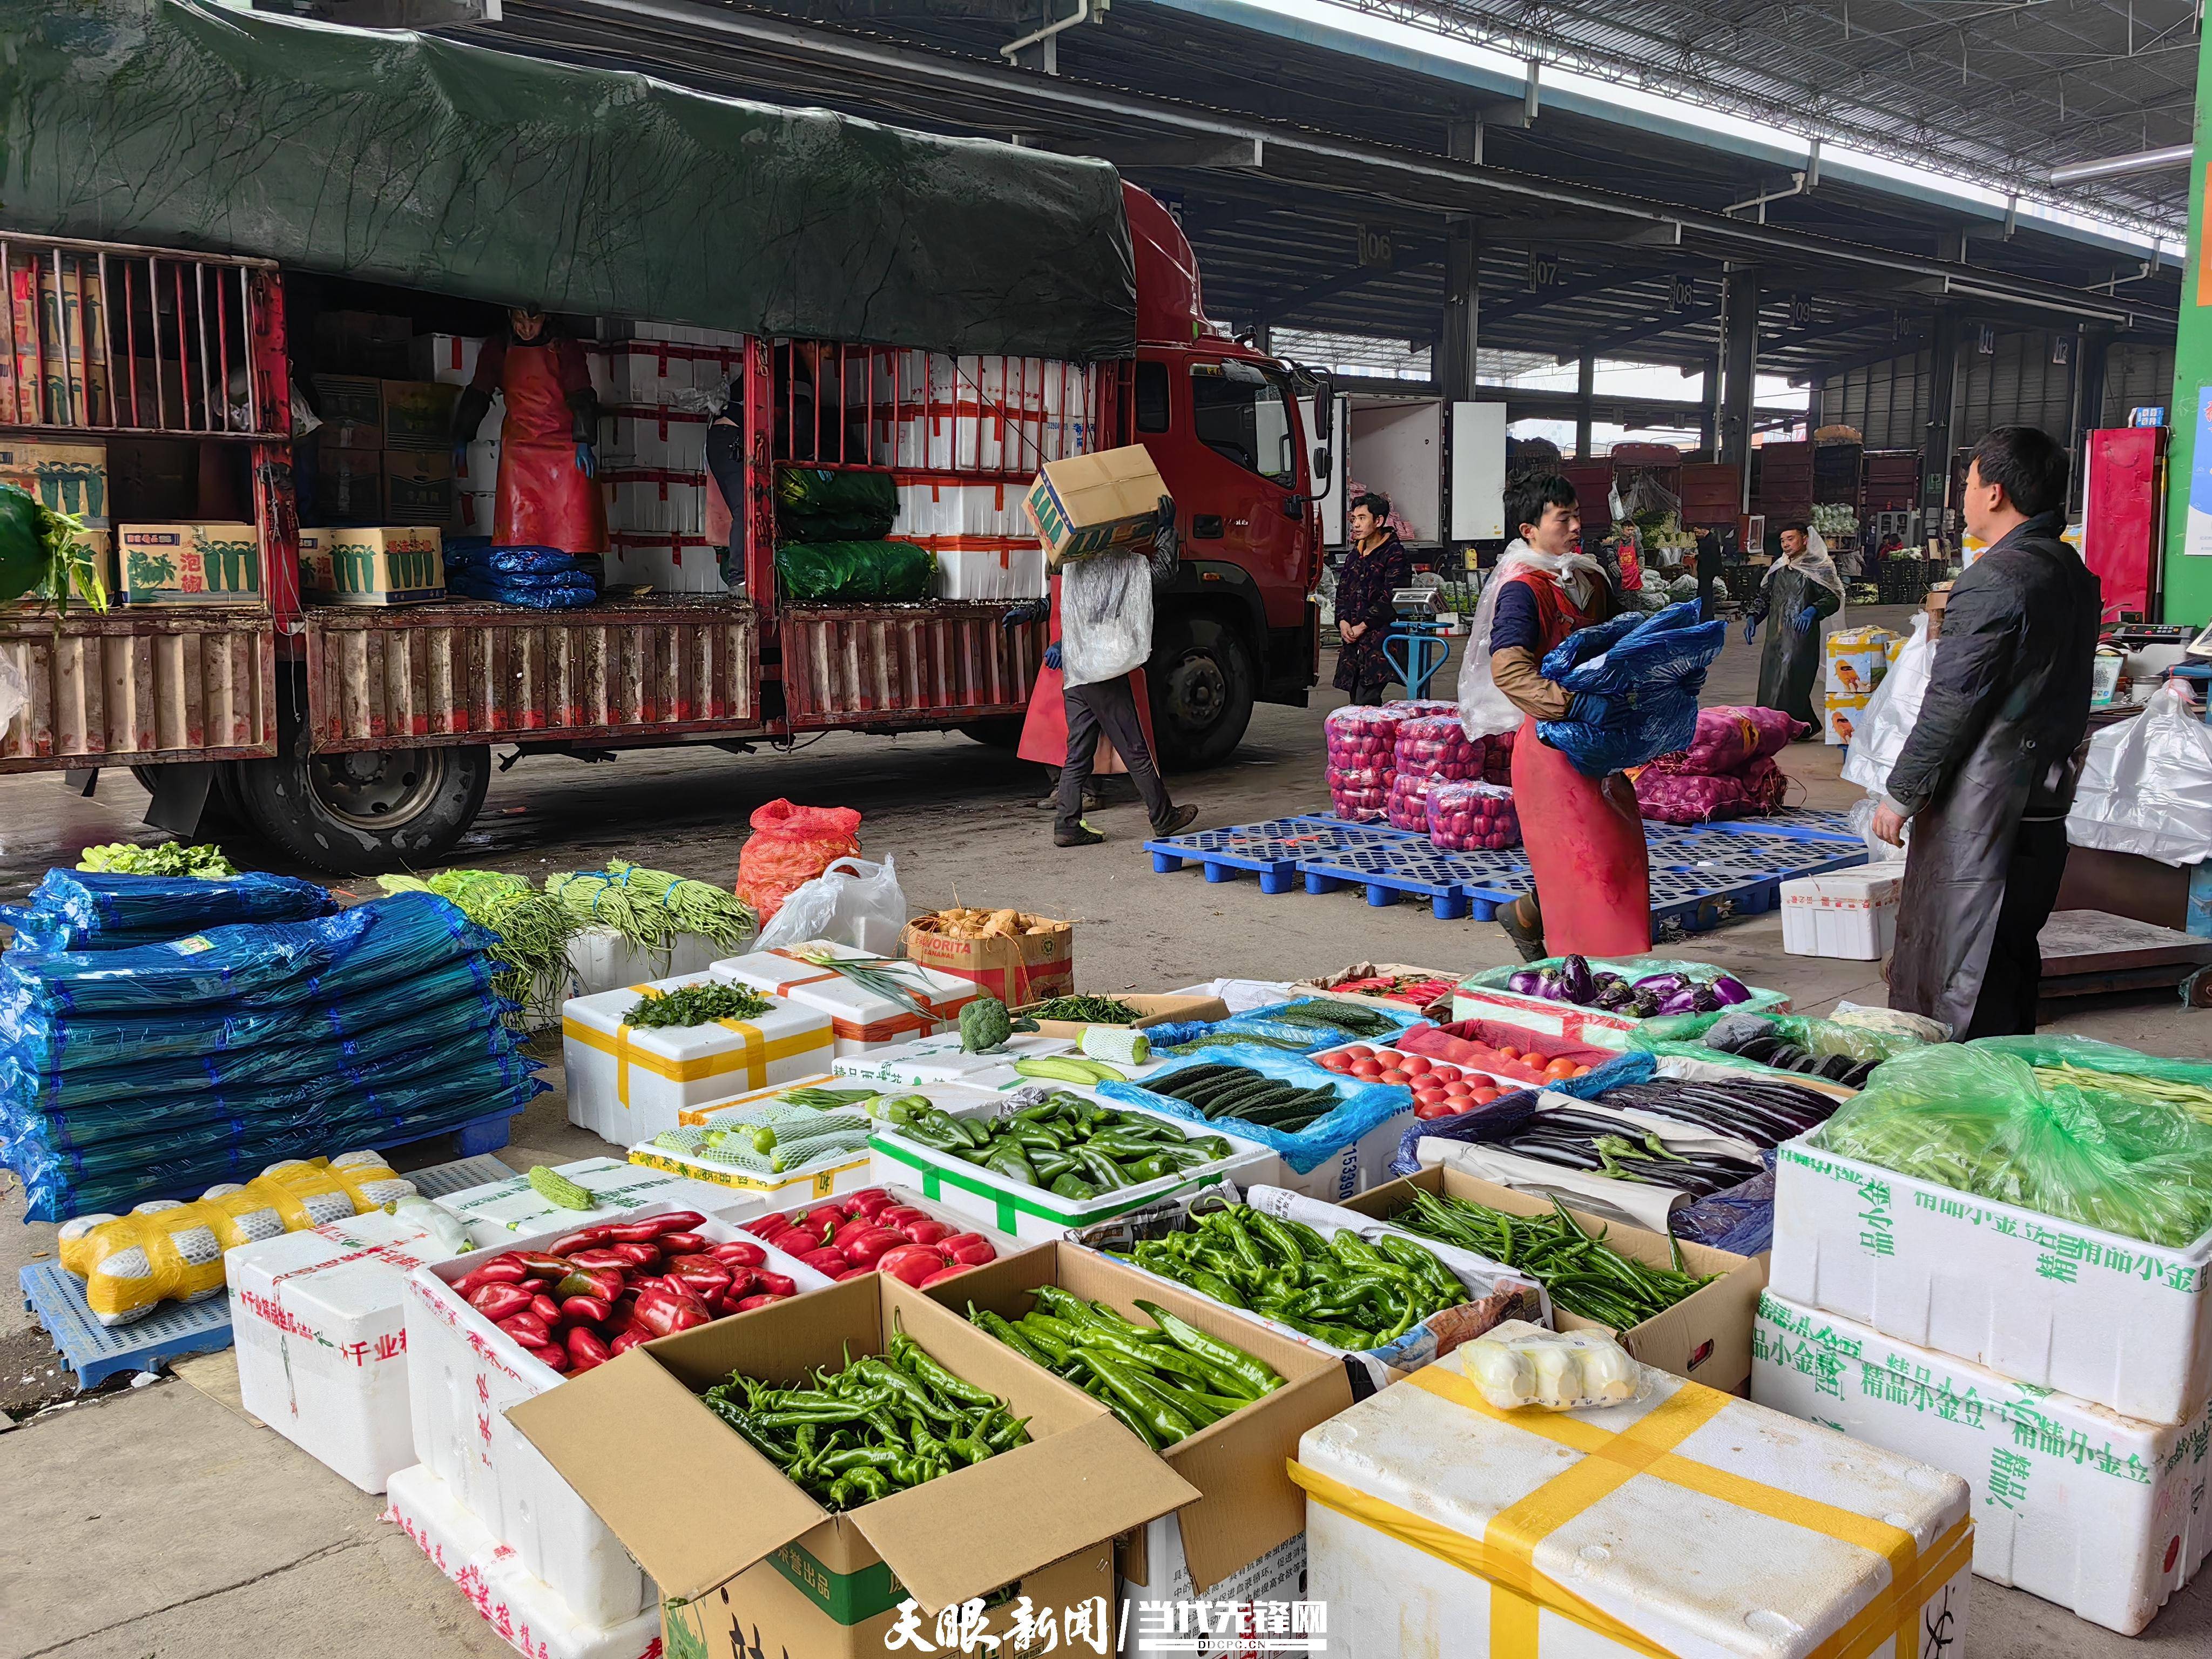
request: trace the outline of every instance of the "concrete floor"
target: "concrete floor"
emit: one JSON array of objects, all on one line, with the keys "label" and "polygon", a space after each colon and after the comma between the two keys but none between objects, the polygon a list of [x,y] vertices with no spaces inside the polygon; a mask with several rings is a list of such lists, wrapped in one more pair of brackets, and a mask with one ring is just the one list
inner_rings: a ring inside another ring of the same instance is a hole
[{"label": "concrete floor", "polygon": [[[423,1659],[512,1652],[365,1496],[240,1411],[228,1353],[185,1362],[163,1380],[76,1400],[42,1334],[12,1299],[0,1311],[0,1583],[8,1586],[0,1659],[390,1654]],[[663,750],[589,768],[566,760],[533,759],[496,779],[478,826],[453,862],[539,876],[622,857],[730,885],[751,810],[776,796],[860,808],[867,854],[895,857],[912,904],[1003,903],[1079,919],[1079,983],[1085,991],[1161,990],[1219,975],[1291,978],[1369,958],[1462,972],[1508,960],[1511,951],[1494,925],[1437,922],[1422,906],[1370,908],[1358,895],[1263,896],[1250,881],[1210,886],[1194,871],[1156,877],[1139,848],[1146,825],[1134,804],[1095,812],[1107,844],[1069,852],[1052,848],[1035,768],[954,735],[824,738],[785,757]],[[87,844],[158,838],[137,820],[146,796],[126,775],[107,775],[88,800],[47,775],[0,780],[0,896],[13,897]],[[2141,1650],[2212,1655],[2212,1591],[2192,1586],[2132,1644],[2033,1598],[1976,1581],[1968,1651],[2007,1659],[2094,1659]],[[1175,781],[1206,825],[1249,821],[1322,803],[1320,720],[1339,697],[1324,690],[1310,709],[1260,708],[1233,766]],[[1748,981],[1789,989],[1802,1010],[1885,998],[1875,965],[1784,956],[1771,913],[1692,939],[1682,954],[1728,963]],[[2168,999],[2149,997],[2070,1009],[2063,1026],[2156,1051],[2204,1056],[2212,1026]],[[558,1086],[518,1118],[505,1159],[517,1169],[605,1152],[605,1144],[568,1125]],[[1784,758],[1807,805],[1844,806],[1857,793],[1837,777],[1838,751],[1801,744]],[[1757,656],[1736,638],[1708,679],[1707,702],[1750,702]],[[52,1227],[0,1224],[0,1272],[52,1255]],[[240,864],[284,869],[240,835],[221,838]],[[1854,620],[1901,626],[1908,611],[1854,611]],[[22,1197],[0,1193],[0,1224],[20,1220]]]}]

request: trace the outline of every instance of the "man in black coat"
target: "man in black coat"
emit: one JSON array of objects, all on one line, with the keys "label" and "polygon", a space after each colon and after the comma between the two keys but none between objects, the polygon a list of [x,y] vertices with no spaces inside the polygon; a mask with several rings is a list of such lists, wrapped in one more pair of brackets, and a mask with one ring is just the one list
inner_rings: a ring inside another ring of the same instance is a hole
[{"label": "man in black coat", "polygon": [[2060,536],[2069,464],[2066,450],[2040,429],[2013,426],[1993,429],[1976,446],[1961,507],[1966,527],[1989,548],[1956,581],[1944,611],[1930,679],[1917,721],[1892,770],[1873,833],[1894,845],[1908,818],[1912,826],[1890,983],[1892,1006],[1949,1022],[1958,1039],[2034,1032],[2041,963],[2036,939],[2056,900],[2068,853],[2065,817],[2073,799],[2088,714],[2102,602],[2098,581]]}]

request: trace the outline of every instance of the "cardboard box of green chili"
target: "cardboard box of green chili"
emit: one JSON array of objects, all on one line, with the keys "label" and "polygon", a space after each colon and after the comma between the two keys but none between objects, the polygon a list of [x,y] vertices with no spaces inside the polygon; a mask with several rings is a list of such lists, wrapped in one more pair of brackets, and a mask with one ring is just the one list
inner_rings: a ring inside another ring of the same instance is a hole
[{"label": "cardboard box of green chili", "polygon": [[[1624,1325],[1583,1316],[1561,1304],[1548,1273],[1531,1272],[1552,1296],[1555,1325],[1562,1331],[1589,1329],[1612,1332],[1632,1357],[1645,1364],[1728,1393],[1743,1387],[1751,1375],[1752,1326],[1766,1279],[1766,1257],[1747,1257],[1684,1243],[1680,1246],[1682,1270],[1711,1281],[1652,1316]],[[1341,1201],[1341,1208],[1401,1225],[1423,1240],[1437,1237],[1419,1225],[1423,1205],[1416,1192],[1431,1200],[1462,1200],[1518,1218],[1533,1218],[1549,1229],[1559,1215],[1553,1202],[1446,1168],[1431,1167]],[[1593,1239],[1601,1235],[1603,1246],[1653,1270],[1673,1271],[1674,1242],[1660,1235],[1570,1209],[1567,1218]],[[1516,1243],[1509,1264],[1524,1272],[1522,1248]],[[1598,1277],[1608,1269],[1592,1261],[1576,1269]],[[1507,1259],[1492,1249],[1492,1259]]]},{"label": "cardboard box of green chili", "polygon": [[[1315,1348],[1269,1331],[1202,1297],[1071,1243],[1044,1245],[982,1267],[929,1292],[949,1308],[1007,1321],[1021,1340],[1035,1340],[1020,1322],[1035,1315],[1048,1320],[1054,1291],[1109,1308],[1139,1328],[1160,1329],[1141,1304],[1149,1304],[1200,1334],[1198,1355],[1180,1375],[1209,1370],[1219,1388],[1237,1386],[1218,1369],[1226,1359],[1217,1342],[1245,1356],[1245,1390],[1264,1389],[1259,1397],[1161,1446],[1160,1459],[1200,1491],[1197,1500],[1124,1538],[1116,1557],[1123,1601],[1296,1601],[1304,1569],[1304,1501],[1285,1471],[1302,1433],[1353,1404],[1352,1386],[1341,1363]],[[1100,1350],[1103,1363],[1115,1366],[1111,1350]],[[1180,1349],[1169,1364],[1186,1364]]]},{"label": "cardboard box of green chili", "polygon": [[[741,1659],[763,1652],[800,1659],[879,1659],[902,1613],[933,1637],[940,1611],[975,1602],[975,1624],[1011,1650],[1017,1602],[1114,1626],[1113,1539],[1202,1496],[1084,1391],[1040,1369],[922,1293],[873,1274],[650,1342],[510,1411],[510,1419],[607,1524],[660,1588],[667,1659]],[[901,1331],[932,1361],[1026,1421],[1027,1441],[886,1496],[832,1512],[708,1407],[701,1396],[739,1372],[774,1388],[819,1390],[813,1376],[891,1352]]]},{"label": "cardboard box of green chili", "polygon": [[1016,1010],[1017,1014],[1036,1018],[1041,1034],[1079,1039],[1091,1023],[1112,1023],[1139,1030],[1180,1022],[1213,1022],[1229,1018],[1229,1009],[1218,998],[1181,993],[1161,994],[1124,994],[1097,1000],[1115,1001],[1135,1012],[1136,1018],[1126,1021],[1095,1022],[1084,1019],[1054,1018],[1038,1014],[1036,1003]]}]

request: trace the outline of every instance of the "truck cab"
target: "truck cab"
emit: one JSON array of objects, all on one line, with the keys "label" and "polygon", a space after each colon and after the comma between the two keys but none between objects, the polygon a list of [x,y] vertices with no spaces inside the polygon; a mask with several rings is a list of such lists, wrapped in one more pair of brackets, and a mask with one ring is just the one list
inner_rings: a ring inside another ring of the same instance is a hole
[{"label": "truck cab", "polygon": [[1220,763],[1240,742],[1255,700],[1304,706],[1318,672],[1318,612],[1311,596],[1321,574],[1322,542],[1315,461],[1289,366],[1241,343],[1206,317],[1196,259],[1179,224],[1156,198],[1125,181],[1122,196],[1136,259],[1139,347],[1133,382],[1133,438],[1146,446],[1175,501],[1183,559],[1173,586],[1159,597],[1148,681],[1157,735],[1169,763],[1186,767]]}]

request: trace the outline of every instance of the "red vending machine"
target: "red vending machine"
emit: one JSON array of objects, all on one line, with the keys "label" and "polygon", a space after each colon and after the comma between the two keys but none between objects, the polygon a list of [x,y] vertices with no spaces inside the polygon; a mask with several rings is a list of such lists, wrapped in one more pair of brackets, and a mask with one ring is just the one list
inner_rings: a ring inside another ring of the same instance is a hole
[{"label": "red vending machine", "polygon": [[2105,623],[2155,620],[2162,523],[2166,428],[2148,426],[2093,430],[2087,434],[2081,556],[2102,586]]}]

